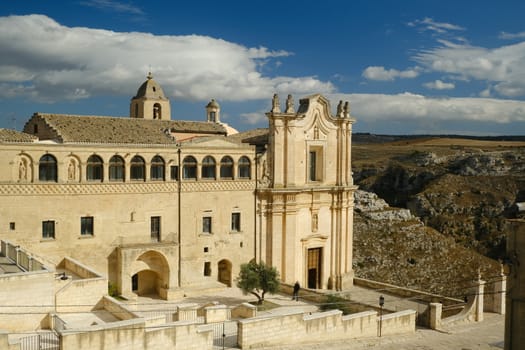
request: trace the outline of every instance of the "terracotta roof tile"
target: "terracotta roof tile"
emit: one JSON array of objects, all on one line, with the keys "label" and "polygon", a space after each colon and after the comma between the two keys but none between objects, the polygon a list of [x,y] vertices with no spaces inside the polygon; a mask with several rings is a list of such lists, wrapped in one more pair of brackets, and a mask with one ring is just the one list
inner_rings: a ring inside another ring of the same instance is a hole
[{"label": "terracotta roof tile", "polygon": [[26,123],[27,133],[32,131],[28,125],[36,118],[40,118],[51,128],[55,131],[62,143],[112,143],[119,144],[123,143],[144,144],[173,144],[177,142],[170,133],[185,133],[226,135],[226,130],[219,124],[206,122],[161,120],[150,120],[125,117],[81,116],[71,115],[35,113],[31,119]]},{"label": "terracotta roof tile", "polygon": [[23,132],[19,132],[15,130],[7,129],[0,128],[0,142],[33,142],[38,140],[38,138],[32,135]]}]

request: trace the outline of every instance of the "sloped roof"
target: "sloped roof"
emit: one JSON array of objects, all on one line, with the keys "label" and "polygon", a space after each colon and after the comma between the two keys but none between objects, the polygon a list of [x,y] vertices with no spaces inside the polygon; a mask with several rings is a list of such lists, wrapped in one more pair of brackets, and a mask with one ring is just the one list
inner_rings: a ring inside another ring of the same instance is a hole
[{"label": "sloped roof", "polygon": [[148,144],[173,144],[177,142],[170,134],[171,132],[205,134],[213,134],[226,135],[226,130],[220,125],[215,123],[188,121],[156,120],[151,120],[123,117],[80,116],[76,115],[49,114],[35,113],[31,119],[27,122],[24,130],[29,133],[33,131],[29,125],[40,119],[57,134],[59,141],[66,143],[77,143]]},{"label": "sloped roof", "polygon": [[240,141],[245,143],[256,144],[268,144],[269,128],[258,128],[250,130],[241,132],[228,136],[228,138],[236,141]]},{"label": "sloped roof", "polygon": [[14,130],[8,129],[0,128],[0,142],[33,142],[37,140],[38,140],[38,138],[32,135]]}]

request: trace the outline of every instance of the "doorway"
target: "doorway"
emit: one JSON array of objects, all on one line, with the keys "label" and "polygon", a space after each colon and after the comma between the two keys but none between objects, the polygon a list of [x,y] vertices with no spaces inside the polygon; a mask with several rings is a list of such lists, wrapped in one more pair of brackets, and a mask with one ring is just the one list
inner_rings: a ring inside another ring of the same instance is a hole
[{"label": "doorway", "polygon": [[138,275],[137,273],[132,276],[132,292],[138,292],[138,287],[139,289],[138,282]]},{"label": "doorway", "polygon": [[317,289],[321,288],[321,282],[322,260],[322,248],[312,248],[308,249],[307,258],[307,285],[309,289]]},{"label": "doorway", "polygon": [[229,260],[224,259],[218,262],[218,281],[225,284],[229,287],[233,286],[232,285],[232,264]]}]

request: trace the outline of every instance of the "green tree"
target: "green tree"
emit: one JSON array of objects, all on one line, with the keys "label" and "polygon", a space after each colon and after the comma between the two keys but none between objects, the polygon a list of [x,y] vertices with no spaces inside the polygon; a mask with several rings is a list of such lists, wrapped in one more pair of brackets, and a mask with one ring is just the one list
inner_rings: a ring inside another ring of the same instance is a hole
[{"label": "green tree", "polygon": [[241,265],[240,273],[236,280],[237,287],[241,289],[245,295],[249,293],[255,295],[258,299],[258,304],[262,304],[266,293],[274,294],[278,291],[280,283],[279,280],[279,274],[276,269],[263,263],[250,262]]}]

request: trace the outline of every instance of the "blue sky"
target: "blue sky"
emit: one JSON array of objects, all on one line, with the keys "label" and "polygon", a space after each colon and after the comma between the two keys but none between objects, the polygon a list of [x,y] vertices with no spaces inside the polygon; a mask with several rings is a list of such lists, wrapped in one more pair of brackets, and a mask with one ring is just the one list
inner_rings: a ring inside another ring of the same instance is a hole
[{"label": "blue sky", "polygon": [[525,1],[430,1],[330,1],[173,1],[82,0],[60,1],[27,0],[3,2],[0,10],[0,127],[21,129],[33,112],[93,115],[128,116],[130,100],[150,70],[171,100],[172,120],[205,120],[205,104],[213,97],[221,104],[221,120],[240,130],[268,126],[264,112],[269,111],[272,95],[277,92],[283,101],[291,93],[296,100],[313,93],[320,93],[329,98],[334,109],[339,100],[350,101],[351,115],[357,120],[353,132],[412,134],[524,135],[525,129]]}]

